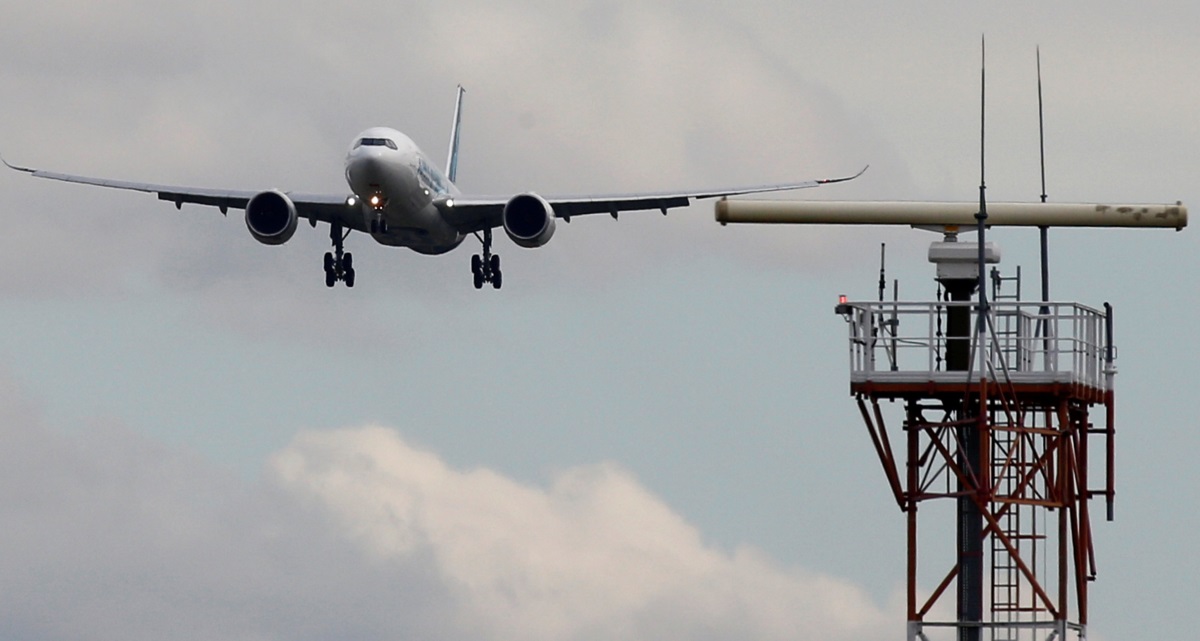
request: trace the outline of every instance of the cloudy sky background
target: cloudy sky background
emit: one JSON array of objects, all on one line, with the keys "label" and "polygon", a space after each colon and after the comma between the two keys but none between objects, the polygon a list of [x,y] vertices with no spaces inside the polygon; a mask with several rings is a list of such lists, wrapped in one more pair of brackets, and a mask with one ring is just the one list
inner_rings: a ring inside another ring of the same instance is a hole
[{"label": "cloudy sky background", "polygon": [[[506,288],[478,293],[470,286],[469,246],[434,259],[352,238],[358,286],[326,290],[319,267],[328,232],[303,226],[288,245],[267,248],[251,240],[237,214],[190,206],[180,212],[147,196],[39,181],[11,172],[0,177],[0,434],[0,637],[31,639],[719,639],[886,639],[903,633],[903,526],[848,393],[843,323],[830,312],[838,294],[873,298],[881,241],[904,299],[933,297],[927,233],[901,229],[718,227],[709,202],[682,212],[576,219],[541,250],[523,250],[500,238]],[[978,40],[988,39],[988,197],[1032,201],[1039,194],[1034,46],[1041,45],[1046,99],[1049,196],[1057,201],[1197,202],[1199,9],[1192,3],[863,3],[530,2],[164,3],[55,1],[6,5],[0,27],[0,150],[10,162],[83,174],[202,186],[343,192],[342,155],[357,131],[379,123],[404,130],[436,159],[444,154],[456,82],[467,86],[459,185],[472,192],[580,193],[759,183],[869,172],[856,182],[795,194],[806,199],[975,199],[978,190]],[[1117,522],[1095,524],[1100,580],[1092,586],[1092,638],[1180,638],[1199,594],[1191,535],[1200,525],[1191,382],[1198,357],[1192,330],[1200,268],[1194,232],[1053,230],[1053,298],[1115,306],[1119,347]],[[1026,291],[1036,292],[1036,231],[997,230],[1007,272],[1022,264]]]}]

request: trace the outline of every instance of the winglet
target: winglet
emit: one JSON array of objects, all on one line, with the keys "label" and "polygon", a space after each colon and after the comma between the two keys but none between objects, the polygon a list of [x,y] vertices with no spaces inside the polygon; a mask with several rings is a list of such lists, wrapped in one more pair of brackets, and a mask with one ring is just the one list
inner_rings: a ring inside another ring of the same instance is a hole
[{"label": "winglet", "polygon": [[448,154],[446,176],[452,184],[456,179],[457,162],[459,143],[459,131],[461,120],[461,109],[465,90],[461,83],[457,88],[456,107],[455,105],[454,119],[452,125],[450,143]]},{"label": "winglet", "polygon": [[843,182],[855,179],[859,177],[865,173],[869,167],[869,164],[852,176],[830,179],[824,179],[817,181],[820,184],[826,184]]},{"label": "winglet", "polygon": [[36,170],[29,168],[13,165],[9,163],[0,154],[0,162],[11,169],[18,171],[34,174]]}]

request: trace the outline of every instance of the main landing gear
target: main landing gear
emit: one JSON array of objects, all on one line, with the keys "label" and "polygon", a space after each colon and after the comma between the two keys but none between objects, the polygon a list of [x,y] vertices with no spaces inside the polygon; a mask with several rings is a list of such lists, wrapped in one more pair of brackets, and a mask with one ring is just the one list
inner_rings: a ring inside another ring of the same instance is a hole
[{"label": "main landing gear", "polygon": [[325,253],[324,258],[325,279],[327,287],[333,287],[337,281],[345,282],[347,287],[354,287],[355,273],[352,262],[352,254],[343,251],[343,244],[350,231],[343,232],[342,226],[337,223],[330,223],[330,235],[335,251]]},{"label": "main landing gear", "polygon": [[482,289],[484,283],[491,283],[494,289],[500,289],[502,285],[502,275],[500,269],[500,256],[491,254],[492,231],[490,228],[483,231],[482,246],[482,255],[478,254],[472,256],[471,262],[475,289]]}]

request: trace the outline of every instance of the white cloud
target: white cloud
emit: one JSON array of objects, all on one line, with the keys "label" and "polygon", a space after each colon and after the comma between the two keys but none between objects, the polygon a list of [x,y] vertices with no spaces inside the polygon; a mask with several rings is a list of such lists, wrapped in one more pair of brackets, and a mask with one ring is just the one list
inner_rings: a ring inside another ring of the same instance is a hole
[{"label": "white cloud", "polygon": [[562,471],[546,489],[522,485],[488,470],[458,471],[434,455],[410,447],[392,429],[372,427],[332,432],[307,432],[274,458],[272,466],[282,486],[329,511],[340,528],[382,562],[428,555],[464,610],[461,615],[485,639],[707,639],[886,638],[902,626],[903,614],[878,607],[857,587],[839,579],[779,568],[759,553],[746,549],[729,554],[705,545],[700,534],[616,465],[604,464]]}]

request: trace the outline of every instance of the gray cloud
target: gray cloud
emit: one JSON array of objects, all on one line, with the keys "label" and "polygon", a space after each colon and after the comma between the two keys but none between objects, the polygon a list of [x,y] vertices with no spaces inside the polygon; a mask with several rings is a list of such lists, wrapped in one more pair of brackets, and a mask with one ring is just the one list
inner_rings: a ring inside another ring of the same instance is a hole
[{"label": "gray cloud", "polygon": [[[364,5],[271,13],[271,4],[256,5],[235,21],[218,9],[158,8],[131,22],[105,18],[91,35],[77,19],[62,24],[51,42],[81,41],[47,56],[45,43],[24,36],[6,43],[13,53],[0,68],[20,89],[2,104],[16,124],[0,134],[6,158],[23,163],[91,175],[204,186],[343,191],[340,160],[345,144],[359,128],[382,122],[408,131],[437,159],[443,151],[455,81],[468,85],[461,172],[463,188],[486,192],[590,193],[752,183],[814,177],[854,170],[866,160],[869,134],[829,92],[750,46],[746,35],[730,35],[701,19],[676,20],[665,6],[597,5],[591,13],[535,4],[507,6],[421,4],[384,10]],[[382,247],[361,236],[349,240],[360,274],[354,292],[326,291],[318,263],[328,244],[326,228],[302,228],[286,247],[263,247],[249,239],[237,211],[224,218],[209,208],[186,206],[182,212],[146,196],[52,183],[9,173],[0,208],[23,221],[0,241],[0,290],[24,299],[89,298],[112,301],[164,292],[184,302],[188,316],[244,336],[324,345],[347,318],[354,318],[354,330],[336,332],[342,346],[369,350],[398,345],[390,309],[418,305],[460,309],[470,291],[467,259],[475,244],[435,259]],[[511,297],[540,291],[562,296],[704,257],[751,261],[775,269],[809,268],[849,253],[836,251],[838,232],[759,233],[718,229],[706,203],[664,219],[654,214],[564,224],[550,246],[534,251],[516,249],[500,238]],[[426,16],[429,29],[406,29],[404,38],[364,38],[363,12],[375,24]],[[63,7],[23,9],[17,21],[33,32],[48,29]],[[71,54],[88,58],[86,74],[71,67]],[[889,163],[870,157],[880,178]]]},{"label": "gray cloud", "polygon": [[604,464],[564,470],[545,488],[521,484],[485,469],[455,470],[433,454],[408,446],[394,431],[377,427],[302,434],[274,457],[266,483],[237,478],[199,459],[113,425],[97,424],[67,436],[49,428],[10,378],[0,379],[0,428],[7,446],[0,455],[0,511],[6,526],[0,540],[0,635],[25,639],[385,639],[696,639],[887,638],[900,618],[894,607],[882,611],[857,587],[838,579],[780,567],[749,548],[729,554],[707,546],[699,533],[616,465]]},{"label": "gray cloud", "polygon": [[191,456],[167,448],[116,426],[97,426],[69,436],[49,429],[38,419],[38,411],[23,403],[9,378],[0,384],[5,403],[0,425],[6,445],[2,455],[0,510],[5,523],[0,554],[0,636],[24,639],[196,639],[459,638],[448,612],[453,600],[427,559],[418,554],[383,564],[370,563],[317,513],[301,509],[289,496],[269,486],[240,480]]},{"label": "gray cloud", "polygon": [[[273,12],[273,3],[260,3],[232,18],[218,8],[126,8],[137,20],[123,20],[106,11],[89,31],[88,10],[64,1],[53,7],[25,7],[6,27],[13,32],[54,34],[52,38],[13,37],[1,72],[20,86],[4,106],[13,118],[3,137],[5,155],[27,164],[100,175],[184,184],[341,191],[341,150],[356,130],[382,122],[410,131],[434,156],[441,156],[454,82],[469,86],[462,170],[464,187],[492,193],[531,189],[552,193],[624,191],[807,178],[850,171],[869,159],[862,143],[846,144],[861,129],[829,92],[769,60],[742,35],[731,36],[704,19],[680,17],[668,6],[596,5],[590,13],[559,6],[411,5],[384,10],[368,5]],[[230,309],[256,305],[253,293],[303,276],[319,285],[318,263],[326,233],[303,229],[293,243],[305,251],[271,250],[246,241],[240,223],[200,208],[185,208],[183,224],[169,206],[144,197],[48,183],[11,175],[10,212],[46,212],[28,232],[51,242],[11,244],[2,259],[14,267],[30,265],[15,292],[121,291],[132,278],[183,292],[212,289]],[[589,252],[593,231],[564,228],[560,236],[583,235],[558,258],[520,257],[512,273],[552,287],[564,273],[573,284],[608,265],[653,266],[655,253],[642,246],[662,247],[668,261],[699,243],[720,247],[707,204],[684,215],[697,223],[673,224],[640,241],[637,231],[615,228]],[[378,259],[404,268],[375,272],[406,298],[463,286],[467,252],[429,266],[391,249]],[[377,25],[393,17],[407,25],[424,16],[427,29],[407,29],[401,38],[363,38],[363,17]],[[356,239],[352,248],[363,253],[366,239]]]}]

